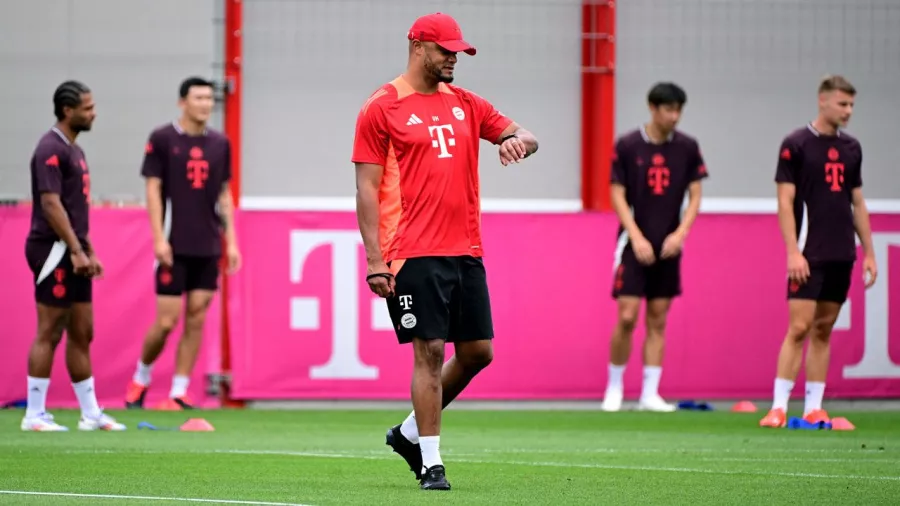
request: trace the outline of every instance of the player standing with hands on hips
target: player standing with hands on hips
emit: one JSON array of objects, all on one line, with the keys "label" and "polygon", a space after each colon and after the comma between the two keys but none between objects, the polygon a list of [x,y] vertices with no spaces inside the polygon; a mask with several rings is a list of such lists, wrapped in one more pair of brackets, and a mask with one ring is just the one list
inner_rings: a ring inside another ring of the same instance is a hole
[{"label": "player standing with hands on hips", "polygon": [[[367,280],[372,291],[386,300],[399,343],[413,345],[414,369],[411,388],[413,409],[405,421],[387,431],[386,443],[406,460],[424,490],[450,490],[439,451],[441,412],[493,358],[493,324],[482,249],[478,165],[480,138],[499,145],[500,164],[518,163],[538,150],[536,137],[496,110],[489,102],[469,90],[452,85],[458,52],[475,55],[476,49],[464,41],[458,23],[447,14],[435,13],[418,18],[408,32],[408,66],[405,73],[377,90],[362,107],[358,117],[352,159],[356,168],[358,222],[368,259]],[[454,343],[455,355],[444,364],[445,342]]]},{"label": "player standing with hands on hips", "polygon": [[849,292],[856,255],[855,233],[859,237],[863,251],[864,282],[867,289],[873,285],[877,277],[869,215],[862,191],[862,148],[857,139],[842,131],[852,115],[856,93],[854,86],[842,76],[828,76],[821,81],[818,92],[818,115],[815,120],[785,137],[780,147],[776,175],[779,223],[787,249],[789,324],[778,358],[772,408],[758,424],[763,427],[783,428],[787,422],[788,403],[803,357],[803,344],[809,339],[806,360],[806,389],[804,419],[809,423],[830,422],[830,417],[822,406],[830,354],[830,334]]}]

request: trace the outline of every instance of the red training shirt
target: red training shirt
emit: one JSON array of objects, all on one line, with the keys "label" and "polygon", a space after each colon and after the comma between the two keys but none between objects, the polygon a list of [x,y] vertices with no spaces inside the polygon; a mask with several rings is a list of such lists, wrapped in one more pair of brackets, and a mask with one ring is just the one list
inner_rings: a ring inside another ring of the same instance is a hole
[{"label": "red training shirt", "polygon": [[438,92],[428,95],[416,92],[402,77],[398,77],[375,92],[364,104],[357,119],[352,162],[380,165],[385,168],[379,191],[379,240],[385,262],[424,256],[455,256],[468,255],[479,257],[483,255],[480,227],[480,198],[478,160],[480,138],[497,144],[502,133],[512,122],[481,97],[460,87],[441,83]]}]

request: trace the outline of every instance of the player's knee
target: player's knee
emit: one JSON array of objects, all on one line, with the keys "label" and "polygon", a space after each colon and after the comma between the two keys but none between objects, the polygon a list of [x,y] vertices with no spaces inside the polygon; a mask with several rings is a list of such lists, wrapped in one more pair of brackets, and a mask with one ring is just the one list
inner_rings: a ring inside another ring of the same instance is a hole
[{"label": "player's knee", "polygon": [[58,318],[60,319],[47,320],[39,322],[37,340],[41,342],[47,343],[55,347],[57,345],[61,342],[62,336],[67,323],[65,318]]},{"label": "player's knee", "polygon": [[829,342],[831,333],[835,322],[831,317],[826,319],[816,319],[812,324],[809,334],[811,339],[816,341],[828,343]]},{"label": "player's knee", "polygon": [[788,336],[791,339],[795,341],[803,341],[811,331],[812,327],[812,322],[804,319],[795,319],[790,322]]},{"label": "player's knee", "polygon": [[186,317],[186,321],[185,323],[187,330],[194,331],[201,331],[204,325],[205,321],[206,314],[205,310],[198,310],[194,311],[189,311]]},{"label": "player's knee", "polygon": [[415,364],[419,367],[423,367],[433,371],[440,371],[444,361],[444,341],[440,340],[420,340],[416,339],[414,343]]},{"label": "player's knee", "polygon": [[163,314],[157,317],[156,325],[163,335],[164,336],[168,336],[176,326],[178,322],[178,315]]},{"label": "player's knee", "polygon": [[89,347],[93,339],[93,325],[89,322],[85,322],[72,327],[69,331],[68,338],[69,345],[74,345],[85,348]]},{"label": "player's knee", "polygon": [[618,325],[627,338],[628,338],[635,329],[638,319],[637,311],[620,311],[618,319]]},{"label": "player's knee", "polygon": [[648,313],[646,317],[646,323],[648,334],[653,334],[657,337],[662,335],[665,330],[667,319],[665,314],[652,314]]},{"label": "player's knee", "polygon": [[462,355],[457,352],[457,359],[464,368],[469,371],[480,371],[489,365],[493,359],[493,350],[491,346],[483,346],[475,350],[469,351]]}]

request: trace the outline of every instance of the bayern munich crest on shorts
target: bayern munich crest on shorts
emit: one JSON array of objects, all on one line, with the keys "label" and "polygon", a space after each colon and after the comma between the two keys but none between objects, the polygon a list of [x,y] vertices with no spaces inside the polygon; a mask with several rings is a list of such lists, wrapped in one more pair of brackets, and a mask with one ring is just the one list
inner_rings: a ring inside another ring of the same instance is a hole
[{"label": "bayern munich crest on shorts", "polygon": [[410,329],[416,326],[417,320],[413,314],[408,313],[401,316],[401,325],[405,328]]}]

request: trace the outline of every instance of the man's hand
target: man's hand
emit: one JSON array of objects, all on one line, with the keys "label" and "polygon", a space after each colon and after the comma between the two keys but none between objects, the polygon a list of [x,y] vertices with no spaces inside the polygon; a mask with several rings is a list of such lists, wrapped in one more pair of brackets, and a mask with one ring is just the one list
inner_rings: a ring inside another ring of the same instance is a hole
[{"label": "man's hand", "polygon": [[99,279],[103,277],[104,271],[104,267],[94,252],[89,256],[90,264],[90,268],[92,277]]},{"label": "man's hand", "polygon": [[239,270],[241,266],[242,258],[239,250],[236,245],[228,245],[226,253],[227,261],[227,271],[228,275],[233,275]]},{"label": "man's hand", "polygon": [[371,290],[380,297],[385,298],[393,297],[396,284],[394,276],[390,271],[385,262],[380,261],[370,262],[367,269],[367,282]]},{"label": "man's hand", "polygon": [[171,268],[173,265],[173,255],[171,246],[167,240],[159,240],[154,245],[154,252],[157,260],[164,268]]},{"label": "man's hand", "polygon": [[866,289],[867,289],[874,285],[877,278],[877,267],[876,262],[874,256],[866,256],[863,262],[864,280]]},{"label": "man's hand", "polygon": [[638,236],[631,239],[632,248],[638,261],[644,265],[650,265],[654,263],[656,259],[652,246],[648,240],[642,236]]},{"label": "man's hand", "polygon": [[527,156],[527,151],[524,143],[518,137],[510,137],[501,143],[499,150],[499,155],[502,166],[506,166],[512,163],[517,163]]},{"label": "man's hand", "polygon": [[664,259],[675,257],[681,252],[685,238],[683,233],[679,231],[675,231],[667,236],[664,240],[660,256]]},{"label": "man's hand", "polygon": [[93,274],[93,267],[90,259],[83,250],[80,249],[70,254],[71,259],[73,266],[74,274],[91,277]]},{"label": "man's hand", "polygon": [[810,269],[807,260],[800,251],[789,254],[787,263],[789,279],[796,282],[801,285],[806,283],[810,275]]}]

